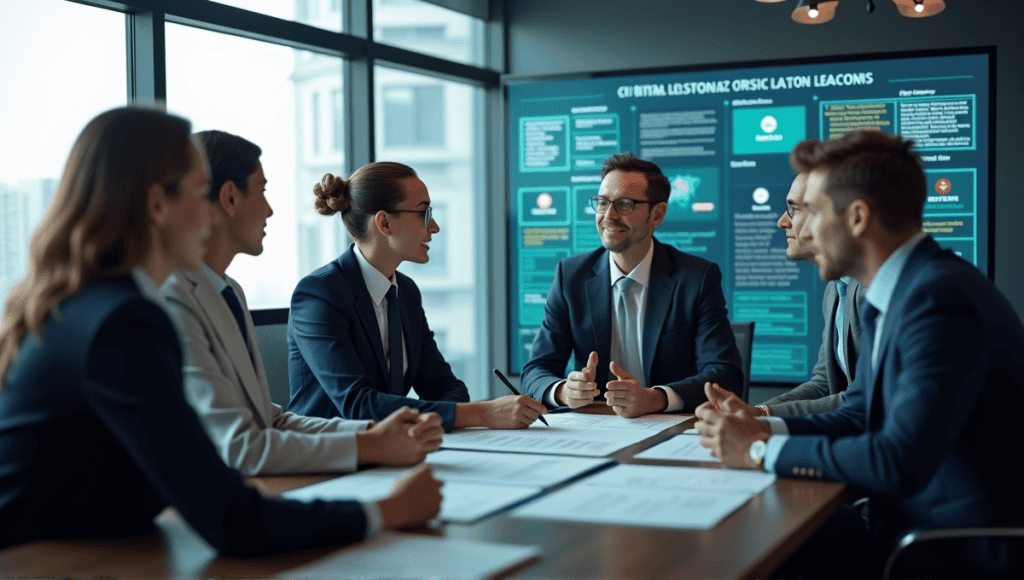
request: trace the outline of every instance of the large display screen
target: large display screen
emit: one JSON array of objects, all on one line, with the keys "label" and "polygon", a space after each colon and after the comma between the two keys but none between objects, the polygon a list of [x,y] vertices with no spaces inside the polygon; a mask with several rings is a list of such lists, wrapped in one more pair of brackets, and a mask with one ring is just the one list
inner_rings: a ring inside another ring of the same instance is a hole
[{"label": "large display screen", "polygon": [[988,273],[990,262],[990,102],[991,48],[953,53],[903,54],[670,71],[650,71],[507,81],[508,142],[510,370],[519,371],[528,359],[558,260],[600,247],[590,198],[598,193],[601,162],[612,153],[630,151],[659,165],[672,185],[668,214],[654,237],[681,250],[719,264],[731,321],[755,321],[751,379],[759,382],[786,383],[806,381],[817,358],[824,323],[821,308],[824,285],[812,264],[787,261],[785,236],[776,226],[794,175],[787,159],[793,146],[807,137],[826,139],[855,128],[871,127],[913,138],[924,159],[929,188],[923,226],[939,242]]}]

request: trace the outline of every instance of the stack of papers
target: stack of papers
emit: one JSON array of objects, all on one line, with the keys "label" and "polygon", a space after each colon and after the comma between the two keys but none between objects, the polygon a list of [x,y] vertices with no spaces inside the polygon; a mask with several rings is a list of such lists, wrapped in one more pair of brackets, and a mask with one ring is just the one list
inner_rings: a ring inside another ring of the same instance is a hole
[{"label": "stack of papers", "polygon": [[[432,467],[434,477],[443,482],[441,510],[438,519],[449,522],[470,523],[540,494],[544,489],[590,472],[608,464],[610,460],[554,457],[543,455],[503,454],[444,450],[429,454],[425,463]],[[362,501],[376,501],[389,495],[396,481],[409,472],[409,468],[378,468],[340,477],[284,493],[283,497],[304,501],[319,499],[354,499]]]},{"label": "stack of papers", "polygon": [[775,481],[774,475],[751,471],[638,465],[618,465],[516,509],[513,515],[517,517],[651,527],[690,529],[711,529],[731,513]]},{"label": "stack of papers", "polygon": [[695,434],[684,434],[674,436],[635,455],[634,458],[639,459],[678,460],[720,463],[718,459],[712,456],[709,450],[699,445],[699,436]]},{"label": "stack of papers", "polygon": [[568,455],[587,457],[604,457],[626,447],[651,437],[655,432],[649,429],[597,428],[555,425],[545,426],[537,422],[528,429],[516,430],[493,430],[482,428],[472,428],[444,434],[441,448]]}]

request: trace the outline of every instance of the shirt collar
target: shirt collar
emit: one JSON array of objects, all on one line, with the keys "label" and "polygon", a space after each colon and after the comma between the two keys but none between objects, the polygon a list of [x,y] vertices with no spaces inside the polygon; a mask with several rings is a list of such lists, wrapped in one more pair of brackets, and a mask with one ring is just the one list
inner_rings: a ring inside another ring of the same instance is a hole
[{"label": "shirt collar", "polygon": [[161,294],[157,286],[142,266],[136,266],[131,269],[130,274],[143,297],[166,309],[167,303]]},{"label": "shirt collar", "polygon": [[648,252],[638,265],[629,274],[623,274],[615,263],[613,252],[608,252],[610,279],[611,286],[614,287],[618,279],[626,275],[645,288],[648,286],[653,255],[654,243],[652,239]]},{"label": "shirt collar", "polygon": [[397,294],[397,276],[393,274],[391,279],[386,277],[368,262],[357,245],[355,249],[355,254],[366,286],[371,298],[375,304],[380,305],[391,286],[395,285]]},{"label": "shirt collar", "polygon": [[903,269],[910,255],[919,243],[928,236],[924,231],[920,231],[909,239],[888,257],[876,273],[864,296],[865,300],[878,309],[880,313],[886,313]]},{"label": "shirt collar", "polygon": [[228,287],[228,284],[225,278],[218,275],[204,262],[201,266],[201,270],[214,286],[218,293],[223,293],[224,289]]}]

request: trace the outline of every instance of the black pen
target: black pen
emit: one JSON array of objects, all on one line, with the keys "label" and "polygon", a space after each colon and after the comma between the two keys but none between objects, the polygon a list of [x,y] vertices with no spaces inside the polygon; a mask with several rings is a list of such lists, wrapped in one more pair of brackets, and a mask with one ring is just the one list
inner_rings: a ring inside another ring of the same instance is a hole
[{"label": "black pen", "polygon": [[[521,395],[515,387],[511,383],[499,370],[495,368],[493,372],[506,386],[513,394],[518,396]],[[537,418],[545,425],[550,426],[547,422],[542,415]]]}]

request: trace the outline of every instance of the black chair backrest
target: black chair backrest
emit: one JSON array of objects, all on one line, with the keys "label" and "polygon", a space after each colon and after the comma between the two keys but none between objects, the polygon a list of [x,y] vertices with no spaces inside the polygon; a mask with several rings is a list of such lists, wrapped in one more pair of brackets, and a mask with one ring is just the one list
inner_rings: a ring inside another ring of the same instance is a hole
[{"label": "black chair backrest", "polygon": [[749,402],[749,393],[751,362],[752,348],[755,322],[731,322],[733,332],[735,336],[736,344],[740,352],[742,365],[743,381],[741,392],[741,399],[745,402]]}]

